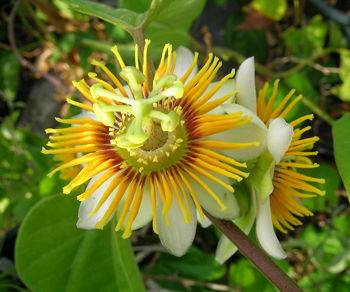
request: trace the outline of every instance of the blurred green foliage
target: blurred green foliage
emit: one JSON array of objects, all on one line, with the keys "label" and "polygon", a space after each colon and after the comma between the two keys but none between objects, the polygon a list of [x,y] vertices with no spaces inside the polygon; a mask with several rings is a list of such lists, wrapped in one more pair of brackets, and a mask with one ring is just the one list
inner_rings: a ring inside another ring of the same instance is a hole
[{"label": "blurred green foliage", "polygon": [[[73,28],[57,34],[53,24],[44,12],[27,2],[19,9],[17,44],[20,54],[37,49],[42,52],[49,45],[52,51],[45,63],[54,71],[63,63],[71,68],[82,67],[85,73],[91,69],[90,61],[97,56],[105,59],[110,68],[117,70],[110,56],[109,48],[117,42],[126,62],[133,59],[133,38],[123,28],[132,31],[137,25],[145,25],[145,35],[152,40],[151,53],[156,62],[164,44],[170,42],[176,47],[182,44],[203,52],[210,48],[220,57],[235,67],[246,57],[254,55],[258,62],[257,69],[259,82],[281,79],[279,98],[283,98],[293,87],[309,101],[299,105],[289,114],[288,119],[312,112],[321,115],[325,112],[332,120],[340,117],[349,109],[350,93],[350,53],[342,26],[315,11],[311,12],[300,6],[301,1],[273,0],[253,0],[250,4],[245,1],[204,0],[156,1],[157,9],[147,13],[151,0],[120,0],[105,13],[98,2],[53,0],[53,7]],[[17,281],[13,270],[4,268],[0,262],[0,288],[24,292],[27,287],[33,291],[96,291],[102,286],[108,291],[140,291],[137,268],[133,264],[130,247],[120,247],[124,244],[109,225],[103,232],[95,231],[85,232],[75,229],[77,206],[74,198],[58,197],[65,182],[56,175],[49,179],[46,175],[54,166],[54,161],[39,152],[48,139],[34,134],[29,124],[24,128],[18,126],[18,120],[26,104],[27,93],[22,81],[33,82],[32,75],[22,68],[9,47],[1,46],[0,51],[0,89],[1,99],[0,152],[0,241],[5,244],[10,230],[21,224],[16,250],[16,269],[24,284]],[[343,184],[349,192],[350,176],[349,114],[333,124],[334,153],[338,169],[334,168],[330,128],[318,118],[315,123],[316,134],[320,136],[321,167],[306,173],[326,178],[326,182],[322,187],[326,193],[324,197],[304,199],[304,203],[314,213],[314,217],[304,219],[305,225],[285,237],[283,244],[289,255],[289,261],[277,263],[306,291],[347,291],[350,284],[350,231],[349,210]],[[184,257],[177,258],[161,251],[146,252],[159,242],[151,232],[135,240],[142,253],[146,254],[140,265],[146,284],[171,291],[277,291],[248,260],[237,255],[224,265],[216,263],[213,255],[220,233],[212,227],[200,230],[196,243]],[[120,283],[118,276],[122,272],[131,274],[128,283]],[[0,27],[1,42],[7,42],[5,25]],[[80,4],[89,3],[90,7],[69,7],[72,2]],[[213,26],[219,17],[223,24],[220,28]],[[91,14],[110,22],[104,24]],[[112,261],[121,255],[125,257],[122,261]],[[12,7],[10,2],[5,8],[7,14]],[[219,36],[219,44],[209,42]],[[215,7],[215,16],[211,17],[211,7]],[[81,15],[83,11],[91,16]],[[102,29],[95,24],[102,24]]]}]

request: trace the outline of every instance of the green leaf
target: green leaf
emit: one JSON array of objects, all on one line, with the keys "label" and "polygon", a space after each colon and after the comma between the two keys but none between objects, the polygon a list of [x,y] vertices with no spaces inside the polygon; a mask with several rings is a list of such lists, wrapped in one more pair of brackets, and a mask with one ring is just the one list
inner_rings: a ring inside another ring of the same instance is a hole
[{"label": "green leaf", "polygon": [[285,31],[285,43],[289,50],[295,55],[302,58],[306,58],[314,55],[320,52],[324,46],[326,40],[328,27],[321,15],[315,15],[307,25],[299,29],[292,27]]},{"label": "green leaf", "polygon": [[8,103],[11,104],[14,100],[16,96],[19,79],[20,65],[18,61],[12,52],[3,50],[1,48],[0,53],[0,64],[1,62],[0,71],[0,90]]},{"label": "green leaf", "polygon": [[343,83],[338,87],[334,88],[335,94],[339,96],[339,98],[345,101],[349,102],[350,100],[350,81],[349,77],[350,71],[350,51],[343,48],[340,52],[340,72],[339,76]]},{"label": "green leaf", "polygon": [[175,273],[183,277],[205,281],[213,281],[221,278],[225,273],[226,269],[224,265],[222,265],[215,261],[213,254],[206,255],[200,250],[192,246],[189,251],[181,258],[168,254],[162,254],[159,260],[153,269],[152,273],[164,275],[172,275]]},{"label": "green leaf", "polygon": [[350,115],[345,115],[334,123],[332,131],[334,139],[334,153],[337,166],[340,175],[343,181],[346,191],[347,191],[349,200],[350,200],[350,138],[349,134],[350,124]]},{"label": "green leaf", "polygon": [[97,17],[113,24],[121,27],[129,32],[136,28],[141,26],[145,19],[146,14],[141,14],[131,11],[127,9],[115,9],[103,4],[97,3],[91,1],[83,0],[62,0],[72,6],[70,7],[74,10],[88,15]]},{"label": "green leaf", "polygon": [[189,28],[193,20],[197,18],[200,14],[204,8],[206,0],[179,0],[175,1],[171,0],[153,0],[150,6],[146,21],[146,25],[151,22],[167,27],[172,28],[186,27]]},{"label": "green leaf", "polygon": [[266,279],[264,277],[248,260],[244,258],[235,263],[230,266],[228,275],[229,277],[229,285],[235,287],[240,287],[239,291],[251,291],[272,292],[276,291],[270,282]]},{"label": "green leaf", "polygon": [[115,232],[111,223],[102,231],[95,230],[89,231],[78,230],[75,225],[77,220],[78,202],[74,197],[64,196],[51,196],[40,201],[27,215],[19,231],[15,249],[16,267],[21,278],[28,288],[37,292],[48,291],[52,292],[109,291],[144,291],[139,272],[134,260],[132,250],[128,240],[121,239],[120,234]]},{"label": "green leaf", "polygon": [[253,0],[251,4],[252,7],[259,12],[267,17],[277,21],[281,20],[284,16],[287,9],[287,1],[285,0]]}]

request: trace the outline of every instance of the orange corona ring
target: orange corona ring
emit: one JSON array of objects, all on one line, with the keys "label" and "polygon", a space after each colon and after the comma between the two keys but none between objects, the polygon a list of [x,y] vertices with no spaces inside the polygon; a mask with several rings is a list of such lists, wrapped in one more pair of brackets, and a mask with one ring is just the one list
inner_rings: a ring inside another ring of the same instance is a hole
[{"label": "orange corona ring", "polygon": [[[230,219],[237,217],[239,210],[232,193],[231,180],[240,181],[248,176],[245,163],[239,162],[220,152],[258,146],[259,142],[255,141],[240,143],[230,140],[230,131],[247,123],[252,119],[239,112],[231,114],[215,114],[215,110],[223,103],[232,100],[235,94],[234,88],[229,92],[223,90],[226,83],[234,76],[234,72],[227,75],[218,82],[212,83],[221,65],[219,59],[210,54],[204,66],[197,72],[198,54],[193,55],[186,48],[181,48],[174,52],[170,44],[165,45],[160,62],[152,81],[148,75],[147,60],[147,50],[150,42],[146,40],[143,58],[143,67],[139,66],[138,47],[135,48],[135,66],[127,66],[115,46],[112,50],[121,68],[118,78],[104,65],[96,61],[91,63],[99,68],[106,81],[94,73],[89,73],[89,82],[81,80],[73,84],[88,102],[79,102],[68,99],[68,103],[82,109],[84,113],[71,119],[56,119],[63,124],[70,124],[70,127],[46,130],[50,135],[49,149],[43,149],[42,153],[55,155],[62,163],[48,175],[63,171],[66,175],[70,172],[75,175],[63,190],[66,195],[79,186],[89,182],[87,189],[77,197],[81,202],[79,213],[78,228],[102,228],[115,214],[116,222],[116,230],[122,230],[124,239],[129,237],[133,230],[153,220],[153,228],[167,248],[175,254],[182,255],[193,239],[198,213],[199,220],[203,220],[203,208],[216,217]],[[168,238],[166,227],[175,235],[178,228],[183,234],[183,244],[179,247]],[[228,134],[225,141],[219,139],[218,133]],[[184,66],[183,60],[188,60],[192,60]]]}]

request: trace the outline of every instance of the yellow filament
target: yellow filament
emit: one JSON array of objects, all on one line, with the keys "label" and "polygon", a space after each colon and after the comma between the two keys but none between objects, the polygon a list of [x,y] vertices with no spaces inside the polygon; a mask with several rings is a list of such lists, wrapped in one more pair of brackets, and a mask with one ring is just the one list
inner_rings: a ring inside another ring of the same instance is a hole
[{"label": "yellow filament", "polygon": [[320,183],[325,183],[325,181],[324,179],[316,178],[304,175],[294,171],[286,169],[278,169],[279,173],[282,173],[286,175],[287,176],[292,177],[298,179],[300,179],[304,181]]},{"label": "yellow filament", "polygon": [[78,102],[75,101],[69,98],[66,99],[67,103],[80,108],[85,110],[93,112],[93,110],[91,106]]},{"label": "yellow filament", "polygon": [[212,157],[197,153],[197,157],[201,159],[199,160],[200,159],[195,160],[199,162],[197,163],[204,163],[208,166],[206,167],[210,167],[213,165],[221,169],[223,169],[233,174],[234,173],[245,178],[249,177],[249,173],[244,172],[235,168],[231,166],[214,159]]},{"label": "yellow filament", "polygon": [[198,61],[198,56],[199,56],[198,52],[195,52],[193,61],[190,66],[186,72],[180,79],[180,81],[184,84],[189,76],[193,70]]},{"label": "yellow filament", "polygon": [[198,141],[196,144],[202,147],[208,148],[211,149],[232,149],[230,150],[237,149],[242,149],[254,146],[259,146],[259,142],[236,143],[224,142],[212,140],[201,140],[203,141]]},{"label": "yellow filament", "polygon": [[143,195],[144,188],[145,182],[145,178],[144,176],[141,180],[140,184],[139,184],[135,199],[131,208],[130,214],[127,221],[125,228],[125,230],[122,236],[124,238],[129,238],[131,235],[132,224],[134,221],[139,211]]},{"label": "yellow filament", "polygon": [[116,168],[112,168],[107,171],[98,179],[83,193],[76,197],[80,201],[84,201],[90,197],[100,186],[115,174],[116,170],[117,172]]},{"label": "yellow filament", "polygon": [[139,185],[139,183],[140,175],[136,175],[131,181],[130,188],[122,210],[122,212],[118,220],[117,225],[115,229],[115,231],[119,231],[121,228],[123,224],[125,218],[129,210],[131,204],[134,199],[135,195],[135,193]]},{"label": "yellow filament", "polygon": [[210,53],[207,61],[200,71],[193,77],[185,87],[185,93],[189,91],[190,89],[194,87],[194,86],[207,70],[210,65],[213,58],[213,54],[211,53]]},{"label": "yellow filament", "polygon": [[[234,190],[232,186],[228,184],[227,184],[220,179],[214,176],[208,172],[197,166],[191,163],[189,163],[189,166],[198,173],[212,181],[217,183],[218,184],[222,186],[231,192],[234,192]],[[213,171],[214,173],[214,170]]]},{"label": "yellow filament", "polygon": [[76,158],[74,159],[61,165],[50,172],[48,175],[50,177],[57,172],[63,169],[71,167],[78,165],[83,164],[92,160],[96,159],[98,154],[96,156],[96,153],[91,153],[78,158]]},{"label": "yellow filament", "polygon": [[320,165],[316,163],[312,164],[297,163],[289,162],[280,162],[278,165],[282,167],[300,168],[315,168],[319,166]]},{"label": "yellow filament", "polygon": [[283,118],[285,118],[287,115],[294,107],[302,98],[302,95],[300,95],[296,97],[283,111],[279,116]]},{"label": "yellow filament", "polygon": [[123,59],[120,54],[117,46],[113,46],[111,50],[117,59],[119,64],[121,68],[124,68],[125,67],[125,63],[124,63]]},{"label": "yellow filament", "polygon": [[97,60],[93,60],[92,64],[101,68],[111,80],[113,83],[120,91],[124,96],[127,96],[127,94],[123,86],[119,80],[105,65],[101,63],[96,61]]},{"label": "yellow filament", "polygon": [[110,217],[115,211],[121,199],[124,195],[128,187],[130,182],[128,178],[126,177],[121,183],[118,189],[117,193],[108,208],[101,220],[97,223],[95,227],[98,229],[102,229]]},{"label": "yellow filament", "polygon": [[182,168],[186,173],[190,175],[193,180],[194,180],[207,191],[210,195],[217,203],[221,208],[222,211],[225,211],[227,208],[227,206],[223,204],[223,203],[220,199],[205,183],[197,176],[193,173],[187,169],[186,168]]},{"label": "yellow filament", "polygon": [[265,108],[265,101],[267,93],[268,87],[269,89],[269,84],[266,82],[264,85],[264,86],[259,92],[257,100],[257,115],[261,118],[262,118],[266,109]]},{"label": "yellow filament", "polygon": [[280,80],[278,78],[276,81],[275,79],[273,91],[271,96],[268,102],[264,112],[264,116],[262,120],[266,123],[271,115],[271,110],[272,112],[273,105],[277,96],[278,89],[278,85]]},{"label": "yellow filament", "polygon": [[198,107],[197,112],[197,114],[202,115],[214,109],[225,102],[233,96],[239,91],[237,90],[238,91],[233,91],[233,92],[225,96],[220,98],[204,104]]},{"label": "yellow filament", "polygon": [[314,117],[314,115],[312,114],[308,114],[310,115],[306,115],[301,117],[297,119],[292,122],[288,123],[293,127],[294,127],[303,122],[306,120],[308,120],[312,121]]},{"label": "yellow filament", "polygon": [[139,66],[138,51],[138,44],[135,44],[134,53],[135,51],[135,58],[134,56],[135,62],[135,66],[137,70],[139,70]]},{"label": "yellow filament", "polygon": [[[197,209],[200,216],[201,221],[204,221],[204,215],[203,210],[201,206],[198,201],[198,199],[192,188],[190,184],[180,171],[177,171],[177,173],[180,177],[181,179],[185,184],[188,190],[195,205]],[[178,184],[181,185],[181,184],[182,183]]]},{"label": "yellow filament", "polygon": [[[201,166],[206,169],[215,173],[222,175],[226,177],[229,177],[238,181],[242,181],[242,177],[239,176],[228,171],[224,169],[226,167],[221,168],[214,164],[216,163],[214,161],[213,164],[209,164],[205,162],[198,159],[195,160],[195,161],[198,166]],[[220,162],[219,165],[221,164]]]},{"label": "yellow filament", "polygon": [[189,223],[191,220],[190,215],[187,215],[191,213],[188,210],[188,214],[186,211],[183,203],[180,197],[179,191],[175,182],[172,175],[168,173],[168,175],[169,179],[174,191],[175,197],[177,201],[181,212],[184,218],[184,222],[187,223]]},{"label": "yellow filament", "polygon": [[292,89],[283,99],[278,106],[272,113],[270,119],[273,119],[279,116],[281,112],[290,99],[294,94],[295,93],[295,89]]},{"label": "yellow filament", "polygon": [[64,119],[56,117],[55,120],[61,123],[70,124],[91,124],[98,125],[102,126],[104,124],[100,123],[102,122],[96,121],[90,118],[74,119]]},{"label": "yellow filament", "polygon": [[85,97],[92,102],[96,102],[96,99],[91,95],[89,87],[85,81],[84,79],[81,80],[77,82],[75,81],[72,82],[73,86],[79,90],[83,95]]},{"label": "yellow filament", "polygon": [[145,42],[145,44],[143,52],[143,73],[146,78],[145,82],[144,83],[144,87],[147,92],[149,87],[148,80],[149,76],[148,75],[148,48],[150,44],[150,40],[146,39]]},{"label": "yellow filament", "polygon": [[113,179],[106,190],[103,195],[98,202],[98,203],[94,209],[89,215],[90,216],[91,216],[96,213],[107,199],[111,194],[112,192],[116,190],[116,189],[127,177],[124,172],[128,173],[128,171],[124,171],[117,174]]},{"label": "yellow filament", "polygon": [[236,161],[231,158],[220,154],[215,152],[208,149],[205,149],[200,147],[196,147],[194,150],[194,152],[198,152],[203,154],[207,156],[227,163],[238,167],[247,167],[246,163],[241,163]]},{"label": "yellow filament", "polygon": [[184,198],[186,209],[187,207],[188,213],[188,221],[189,223],[192,219],[191,215],[191,211],[189,203],[188,197],[185,190],[183,186],[179,181],[176,170],[173,170],[172,173],[172,179],[173,179],[176,186],[179,187],[180,190],[183,198]]},{"label": "yellow filament", "polygon": [[156,201],[157,203],[156,196],[156,192],[154,183],[153,179],[154,181],[153,175],[150,179],[150,183],[151,197],[152,211],[152,215],[153,219],[152,224],[153,231],[157,234],[159,233],[157,226],[156,206]]},{"label": "yellow filament", "polygon": [[[187,98],[189,103],[196,101],[202,94],[207,88],[219,69],[222,65],[222,64],[217,57],[215,57],[212,63],[207,71],[203,74],[201,78],[198,82],[187,94]],[[193,106],[196,107],[196,105]]]}]

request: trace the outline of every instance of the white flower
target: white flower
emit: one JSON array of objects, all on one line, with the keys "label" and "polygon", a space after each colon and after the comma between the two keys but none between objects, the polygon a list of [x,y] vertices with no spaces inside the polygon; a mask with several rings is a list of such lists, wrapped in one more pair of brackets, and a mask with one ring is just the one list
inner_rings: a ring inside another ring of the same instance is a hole
[{"label": "white flower", "polygon": [[[89,112],[89,116],[70,119],[57,119],[62,123],[72,124],[77,126],[60,129],[48,129],[47,132],[60,135],[52,135],[48,144],[52,149],[43,149],[44,153],[57,155],[69,153],[77,156],[57,167],[51,174],[64,169],[81,165],[81,170],[63,190],[67,193],[88,181],[88,186],[84,192],[77,197],[81,202],[77,227],[87,229],[102,228],[115,216],[117,220],[116,230],[122,230],[124,238],[130,237],[132,230],[138,229],[153,220],[153,230],[159,234],[160,240],[169,251],[178,256],[183,255],[192,243],[196,231],[197,215],[204,221],[203,208],[215,217],[231,220],[239,216],[239,206],[233,194],[232,180],[240,181],[249,175],[240,169],[247,165],[236,160],[255,159],[258,153],[246,149],[251,148],[261,149],[257,145],[266,143],[265,136],[259,134],[261,126],[256,126],[254,122],[250,122],[243,109],[223,115],[215,111],[221,104],[232,99],[235,93],[232,84],[233,73],[229,74],[219,81],[211,83],[221,65],[218,59],[211,54],[207,62],[201,70],[197,70],[197,53],[194,57],[188,49],[182,47],[177,50],[176,58],[170,45],[166,45],[153,81],[147,79],[147,61],[141,69],[135,54],[135,67],[126,66],[117,49],[112,48],[122,69],[120,75],[128,83],[128,88],[124,87],[115,75],[111,73],[107,67],[96,61],[92,63],[101,68],[109,78],[111,82],[102,81],[95,73],[90,73],[89,77],[97,82],[90,87],[84,79],[73,84],[93,105],[88,105],[70,100],[68,102]],[[238,128],[251,124],[248,133],[241,133]],[[146,42],[145,56],[149,42]]]},{"label": "white flower", "polygon": [[[298,197],[305,197],[310,196],[299,191],[313,192],[316,194],[323,195],[322,191],[306,182],[324,183],[323,179],[312,178],[298,173],[295,168],[315,168],[319,164],[313,164],[307,156],[314,155],[318,152],[303,152],[313,145],[318,139],[317,137],[301,139],[301,135],[311,127],[293,130],[293,128],[306,120],[312,119],[313,115],[307,115],[288,123],[284,119],[301,97],[292,98],[294,90],[290,91],[280,103],[276,102],[278,90],[278,79],[275,83],[270,99],[266,101],[268,84],[259,93],[258,99],[256,96],[254,73],[254,58],[249,58],[243,62],[238,71],[236,79],[236,87],[239,91],[237,95],[237,103],[249,109],[255,115],[256,123],[262,123],[268,126],[266,147],[246,183],[249,187],[250,197],[250,207],[246,214],[233,221],[248,235],[256,216],[256,234],[261,245],[268,254],[278,259],[284,259],[286,255],[281,246],[274,231],[274,224],[281,232],[286,232],[284,226],[292,230],[294,225],[302,224],[295,216],[307,216],[313,214],[299,202]],[[238,250],[224,235],[220,240],[216,255],[218,261],[223,262]],[[234,109],[237,105],[223,105],[226,109],[230,108]]]}]

